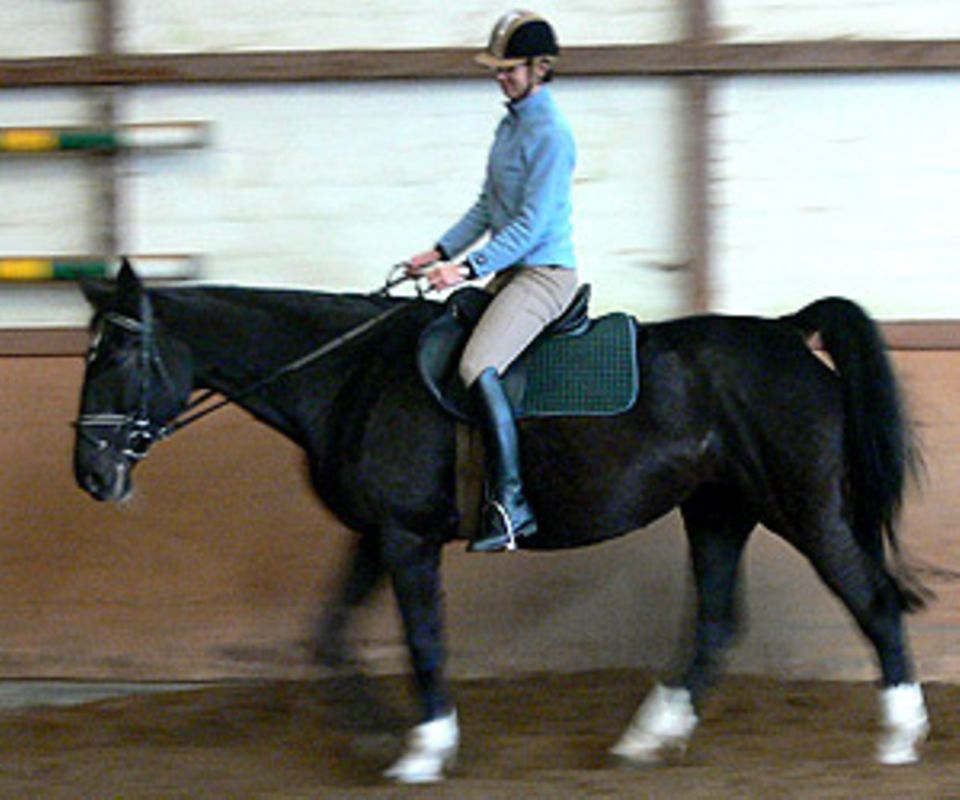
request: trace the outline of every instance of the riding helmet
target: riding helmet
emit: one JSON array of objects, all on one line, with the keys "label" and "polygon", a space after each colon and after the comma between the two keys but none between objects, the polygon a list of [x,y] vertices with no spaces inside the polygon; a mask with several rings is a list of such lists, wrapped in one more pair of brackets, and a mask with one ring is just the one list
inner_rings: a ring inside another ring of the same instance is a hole
[{"label": "riding helmet", "polygon": [[530,11],[514,10],[503,15],[494,26],[486,49],[475,57],[478,64],[495,69],[506,69],[528,62],[532,59],[543,58],[554,60],[559,54],[559,48],[553,28],[545,19]]}]

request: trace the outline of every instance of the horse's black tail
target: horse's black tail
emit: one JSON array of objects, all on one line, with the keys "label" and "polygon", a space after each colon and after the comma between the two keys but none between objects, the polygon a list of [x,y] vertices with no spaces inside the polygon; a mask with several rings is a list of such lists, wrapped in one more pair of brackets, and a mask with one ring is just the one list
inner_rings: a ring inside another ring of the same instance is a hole
[{"label": "horse's black tail", "polygon": [[901,394],[884,341],[875,323],[860,306],[843,298],[832,297],[819,300],[784,319],[809,337],[817,333],[840,378],[845,416],[845,443],[852,528],[861,546],[882,566],[885,562],[885,539],[897,561],[898,575],[894,577],[905,608],[911,610],[924,606],[929,594],[901,557],[896,528],[907,481],[920,467],[919,450],[903,405]]}]

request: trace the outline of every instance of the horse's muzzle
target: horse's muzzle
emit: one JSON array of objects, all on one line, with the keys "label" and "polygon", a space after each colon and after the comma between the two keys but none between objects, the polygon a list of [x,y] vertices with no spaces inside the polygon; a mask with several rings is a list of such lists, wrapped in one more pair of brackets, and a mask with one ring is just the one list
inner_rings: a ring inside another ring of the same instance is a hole
[{"label": "horse's muzzle", "polygon": [[78,448],[75,460],[75,478],[78,485],[95,499],[102,502],[119,502],[128,498],[132,492],[131,463],[128,459],[109,450],[98,450],[82,445]]}]

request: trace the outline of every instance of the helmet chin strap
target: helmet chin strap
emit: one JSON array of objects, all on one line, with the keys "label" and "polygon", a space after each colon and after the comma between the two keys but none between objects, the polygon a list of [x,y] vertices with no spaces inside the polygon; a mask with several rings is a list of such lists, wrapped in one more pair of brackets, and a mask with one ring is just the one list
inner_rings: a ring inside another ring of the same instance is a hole
[{"label": "helmet chin strap", "polygon": [[542,83],[537,72],[536,61],[534,58],[529,58],[527,62],[530,79],[524,92],[513,102],[520,102],[526,99],[537,90]]}]

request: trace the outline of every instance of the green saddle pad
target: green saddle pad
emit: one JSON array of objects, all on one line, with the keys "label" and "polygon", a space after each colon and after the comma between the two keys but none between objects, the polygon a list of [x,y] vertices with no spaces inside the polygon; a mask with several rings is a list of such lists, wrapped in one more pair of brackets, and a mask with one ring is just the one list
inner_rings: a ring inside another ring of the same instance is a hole
[{"label": "green saddle pad", "polygon": [[[635,403],[639,389],[637,354],[637,324],[628,314],[618,312],[592,319],[587,317],[583,299],[580,319],[561,332],[547,330],[508,368],[502,380],[517,418],[565,415],[611,415],[625,412]],[[443,313],[426,326],[420,337],[415,358],[418,371],[427,390],[445,410],[463,422],[474,423],[472,403],[458,373],[458,365],[467,340],[491,298],[485,291],[469,288],[456,294],[447,304]],[[581,287],[582,296],[587,297],[587,287]]]},{"label": "green saddle pad", "polygon": [[623,313],[613,313],[594,320],[586,334],[560,335],[544,339],[529,351],[522,366],[524,373],[523,390],[515,401],[515,410],[518,417],[531,417],[557,415],[607,415],[625,412],[635,403],[639,387],[636,347],[636,330],[633,318]]}]

